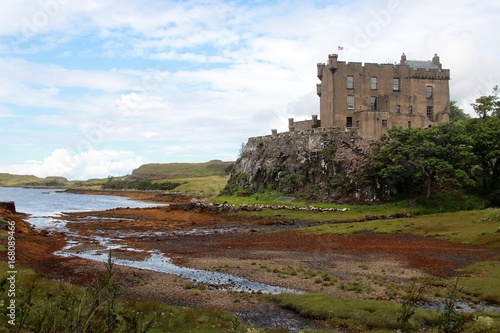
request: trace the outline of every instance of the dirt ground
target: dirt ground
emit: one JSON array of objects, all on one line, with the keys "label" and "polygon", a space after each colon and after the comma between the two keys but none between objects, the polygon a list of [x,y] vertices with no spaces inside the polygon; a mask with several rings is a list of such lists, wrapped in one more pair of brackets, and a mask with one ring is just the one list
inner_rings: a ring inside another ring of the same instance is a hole
[{"label": "dirt ground", "polygon": [[[459,269],[478,261],[487,260],[499,255],[496,251],[407,234],[394,234],[360,233],[347,236],[306,234],[295,229],[313,222],[286,221],[279,218],[251,219],[228,213],[200,209],[188,204],[190,198],[182,196],[168,196],[133,192],[127,194],[131,198],[166,203],[172,201],[173,205],[138,209],[122,208],[102,212],[72,213],[64,218],[69,221],[66,226],[71,232],[80,235],[79,242],[71,251],[81,251],[91,248],[100,249],[93,236],[109,237],[129,248],[160,251],[178,265],[233,274],[250,280],[307,292],[320,292],[336,296],[376,299],[398,299],[400,295],[393,291],[408,283],[412,277],[422,276],[449,277],[459,274]],[[278,316],[289,322],[297,321],[296,315],[263,301],[255,294],[223,291],[214,286],[201,285],[174,275],[124,267],[118,267],[118,274],[126,298],[164,301],[170,304],[221,309],[237,312],[243,319],[265,326],[262,318],[269,316],[269,322],[276,322]],[[26,226],[18,215],[18,261],[48,278],[68,280],[81,285],[93,285],[104,264],[80,258],[55,256],[54,252],[63,248],[73,239],[71,235],[56,232],[52,233],[35,231]],[[141,260],[148,256],[143,252],[119,250],[113,253],[114,257]],[[322,323],[299,319],[304,327],[321,327]]]}]

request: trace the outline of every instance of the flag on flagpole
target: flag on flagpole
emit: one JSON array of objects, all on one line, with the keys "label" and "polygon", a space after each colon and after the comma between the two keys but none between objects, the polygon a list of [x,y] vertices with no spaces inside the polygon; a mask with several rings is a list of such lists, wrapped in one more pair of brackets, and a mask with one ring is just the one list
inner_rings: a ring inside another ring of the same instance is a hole
[{"label": "flag on flagpole", "polygon": [[338,46],[338,49],[339,51],[344,49],[344,47],[340,46]]}]

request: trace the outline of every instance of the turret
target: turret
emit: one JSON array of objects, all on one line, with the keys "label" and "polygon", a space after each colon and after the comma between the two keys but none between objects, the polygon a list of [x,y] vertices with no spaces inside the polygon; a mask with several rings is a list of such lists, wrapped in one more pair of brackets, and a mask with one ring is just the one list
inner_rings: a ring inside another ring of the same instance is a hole
[{"label": "turret", "polygon": [[338,62],[337,64],[338,59],[338,55],[336,54],[329,54],[328,57],[328,63],[327,65],[329,69],[332,73],[334,73],[338,67]]},{"label": "turret", "polygon": [[406,56],[404,52],[401,56],[400,65],[406,65]]},{"label": "turret", "polygon": [[319,80],[322,80],[323,75],[323,71],[325,67],[325,64],[323,63],[318,63],[317,66],[317,76]]}]

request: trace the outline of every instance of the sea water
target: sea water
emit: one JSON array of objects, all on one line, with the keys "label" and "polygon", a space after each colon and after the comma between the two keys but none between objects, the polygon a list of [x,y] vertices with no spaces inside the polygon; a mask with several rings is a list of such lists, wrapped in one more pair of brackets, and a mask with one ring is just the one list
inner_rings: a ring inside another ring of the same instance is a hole
[{"label": "sea water", "polygon": [[150,203],[132,200],[122,196],[95,195],[79,194],[69,193],[59,189],[20,188],[18,187],[0,187],[0,201],[14,201],[18,212],[30,214],[28,220],[36,229],[56,228],[60,226],[60,220],[54,219],[54,217],[60,216],[65,212],[93,211],[98,210],[104,210],[122,207],[136,208],[157,206],[161,204]]}]

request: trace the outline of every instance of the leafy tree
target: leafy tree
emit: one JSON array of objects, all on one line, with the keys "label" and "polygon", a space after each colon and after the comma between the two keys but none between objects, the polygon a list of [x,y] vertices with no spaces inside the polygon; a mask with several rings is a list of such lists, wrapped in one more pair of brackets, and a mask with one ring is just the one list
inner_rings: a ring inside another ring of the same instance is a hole
[{"label": "leafy tree", "polygon": [[449,123],[430,128],[420,128],[410,129],[394,128],[390,129],[388,135],[382,137],[379,143],[380,150],[372,156],[377,170],[377,174],[388,189],[402,192],[417,188],[423,189],[429,199],[437,183],[448,183],[459,187],[475,185],[469,167],[476,159],[471,150],[471,138],[465,132],[465,125],[460,123]]},{"label": "leafy tree", "polygon": [[500,189],[500,117],[487,117],[482,119],[472,119],[466,123],[466,131],[471,138],[472,143],[471,147],[473,152],[477,159],[477,165],[470,167],[476,169],[475,171],[478,175],[478,180],[482,182],[484,194]]},{"label": "leafy tree", "polygon": [[450,104],[450,113],[451,113],[450,117],[450,121],[453,122],[466,119],[470,119],[471,118],[469,114],[465,113],[464,110],[457,105],[457,101],[451,99]]},{"label": "leafy tree", "polygon": [[492,90],[492,95],[483,95],[476,99],[475,103],[472,103],[471,105],[476,113],[479,117],[484,119],[491,114],[492,116],[500,117],[500,97],[498,96],[500,92],[500,88],[496,84]]}]

